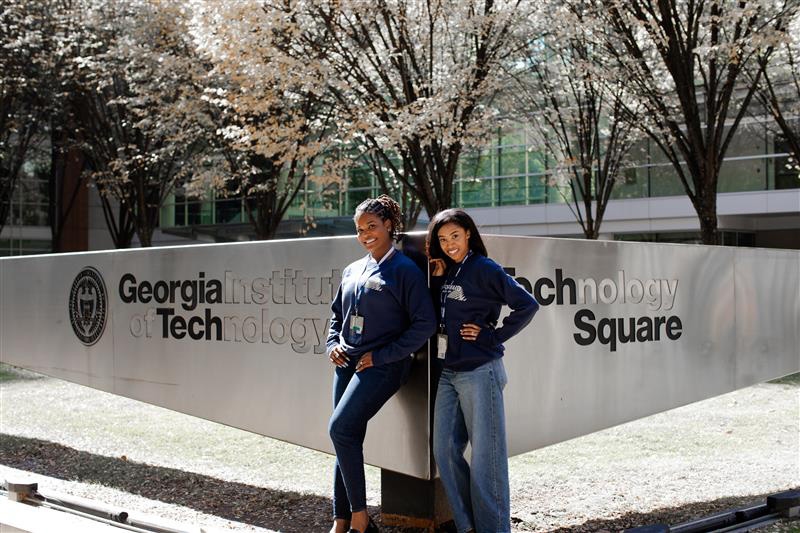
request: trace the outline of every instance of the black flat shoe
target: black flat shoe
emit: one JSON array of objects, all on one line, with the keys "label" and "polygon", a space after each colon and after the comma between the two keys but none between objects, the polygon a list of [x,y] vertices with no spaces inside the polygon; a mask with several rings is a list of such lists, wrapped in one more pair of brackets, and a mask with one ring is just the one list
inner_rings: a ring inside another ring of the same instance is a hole
[{"label": "black flat shoe", "polygon": [[[370,516],[366,530],[363,533],[380,533],[380,531],[376,524],[373,521],[371,517]],[[362,533],[357,530],[353,528],[349,529],[349,533]]]}]

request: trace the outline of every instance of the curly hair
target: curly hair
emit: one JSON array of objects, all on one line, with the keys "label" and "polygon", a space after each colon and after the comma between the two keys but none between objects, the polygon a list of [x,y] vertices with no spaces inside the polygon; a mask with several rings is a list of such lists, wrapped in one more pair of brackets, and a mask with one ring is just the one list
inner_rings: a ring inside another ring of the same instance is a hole
[{"label": "curly hair", "polygon": [[376,215],[383,221],[390,220],[392,226],[390,234],[392,239],[398,239],[403,227],[401,206],[393,199],[385,194],[375,198],[369,198],[360,203],[355,209],[354,218],[354,223],[361,214],[367,213]]}]

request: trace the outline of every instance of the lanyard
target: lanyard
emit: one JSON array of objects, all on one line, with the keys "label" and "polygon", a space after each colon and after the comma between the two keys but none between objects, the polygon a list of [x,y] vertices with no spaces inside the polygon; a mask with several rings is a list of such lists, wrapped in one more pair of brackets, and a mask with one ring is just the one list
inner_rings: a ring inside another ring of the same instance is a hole
[{"label": "lanyard", "polygon": [[440,304],[441,314],[440,328],[443,332],[445,328],[446,301],[448,292],[446,292],[446,287],[456,281],[457,278],[460,273],[463,266],[467,260],[472,254],[472,250],[469,250],[466,256],[460,263],[453,277],[448,280],[446,280],[440,292],[440,296],[441,306]]},{"label": "lanyard", "polygon": [[[358,316],[358,308],[361,297],[363,294],[366,282],[362,285],[361,280],[369,267],[370,267],[370,260],[372,256],[368,254],[365,263],[364,269],[359,276],[356,284],[354,306],[355,315]],[[379,266],[391,256],[392,256],[396,248],[391,247],[389,251],[377,262],[377,266]]]}]

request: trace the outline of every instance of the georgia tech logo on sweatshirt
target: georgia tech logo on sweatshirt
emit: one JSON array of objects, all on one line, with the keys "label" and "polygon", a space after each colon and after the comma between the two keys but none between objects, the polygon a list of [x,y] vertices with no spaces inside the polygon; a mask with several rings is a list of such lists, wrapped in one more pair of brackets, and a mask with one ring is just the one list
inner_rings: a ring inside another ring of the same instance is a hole
[{"label": "georgia tech logo on sweatshirt", "polygon": [[377,291],[379,292],[383,290],[384,283],[380,279],[374,278],[369,278],[365,283],[365,287],[371,290]]},{"label": "georgia tech logo on sweatshirt", "polygon": [[468,300],[464,294],[463,289],[460,285],[447,284],[443,286],[443,290],[447,291],[447,298],[450,299],[463,302]]},{"label": "georgia tech logo on sweatshirt", "polygon": [[[587,308],[579,309],[574,316],[574,324],[577,330],[572,336],[578,345],[587,346],[597,342],[608,346],[610,351],[615,352],[620,344],[640,342],[655,342],[663,340],[677,340],[682,336],[683,324],[678,316],[669,314],[675,303],[679,280],[655,278],[642,280],[631,276],[622,269],[617,270],[616,276],[597,280],[591,277],[577,279],[564,275],[563,269],[555,268],[553,277],[547,276],[539,277],[533,284],[525,277],[515,277],[516,281],[532,294],[541,306],[564,305],[630,304],[644,306],[650,313],[661,313],[655,316],[650,315],[619,317],[598,317],[593,310]],[[514,278],[517,269],[510,267],[503,269]]]}]

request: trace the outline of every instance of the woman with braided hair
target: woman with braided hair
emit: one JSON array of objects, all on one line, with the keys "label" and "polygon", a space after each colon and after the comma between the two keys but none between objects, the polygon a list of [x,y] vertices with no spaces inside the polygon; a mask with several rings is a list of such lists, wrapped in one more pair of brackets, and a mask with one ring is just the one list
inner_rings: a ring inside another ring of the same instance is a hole
[{"label": "woman with braided hair", "polygon": [[334,526],[331,533],[378,532],[377,528],[367,514],[363,453],[363,445],[368,422],[407,379],[414,353],[433,335],[436,325],[434,310],[424,274],[411,260],[392,245],[401,228],[401,211],[398,204],[388,196],[383,195],[377,198],[364,200],[356,209],[354,219],[358,241],[369,254],[344,268],[341,284],[332,305],[333,311],[327,345],[330,361],[336,366],[333,389],[334,409],[328,429],[336,452],[333,505],[334,509]]}]

